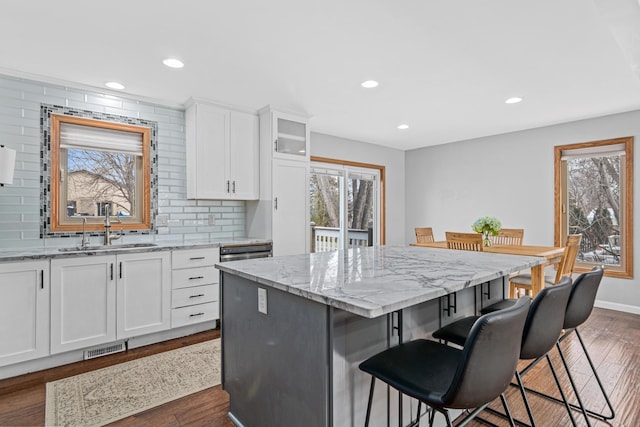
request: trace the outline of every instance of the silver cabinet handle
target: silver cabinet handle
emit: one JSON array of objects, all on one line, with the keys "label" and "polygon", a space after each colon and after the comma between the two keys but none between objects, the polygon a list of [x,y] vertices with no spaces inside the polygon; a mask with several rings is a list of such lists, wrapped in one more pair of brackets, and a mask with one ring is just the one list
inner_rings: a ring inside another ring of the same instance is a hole
[{"label": "silver cabinet handle", "polygon": [[195,317],[200,316],[205,314],[203,312],[199,312],[201,313],[191,314],[190,313],[189,317]]},{"label": "silver cabinet handle", "polygon": [[193,280],[202,279],[205,277],[203,276],[195,276],[193,277],[189,277],[189,280]]},{"label": "silver cabinet handle", "polygon": [[40,285],[41,289],[44,289],[44,270],[41,270],[40,273]]},{"label": "silver cabinet handle", "polygon": [[236,182],[234,179],[232,187],[232,192],[235,193],[236,193]]},{"label": "silver cabinet handle", "polygon": [[201,260],[206,258],[203,256],[201,257],[194,257],[188,258],[191,260]]},{"label": "silver cabinet handle", "polygon": [[278,152],[278,139],[275,139],[274,143],[275,147],[275,151]]},{"label": "silver cabinet handle", "polygon": [[198,295],[192,295],[188,297],[190,298],[195,298],[202,297],[206,294],[196,294]]},{"label": "silver cabinet handle", "polygon": [[226,192],[229,193],[230,191],[230,182],[228,179],[226,183],[227,185],[227,187]]},{"label": "silver cabinet handle", "polygon": [[274,198],[274,209],[277,210],[278,208],[278,198],[276,198],[278,197]]}]

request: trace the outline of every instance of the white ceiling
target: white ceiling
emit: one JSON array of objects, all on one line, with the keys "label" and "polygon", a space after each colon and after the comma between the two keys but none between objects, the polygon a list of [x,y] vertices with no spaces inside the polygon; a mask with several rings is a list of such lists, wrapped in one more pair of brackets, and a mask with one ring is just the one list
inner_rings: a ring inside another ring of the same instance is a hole
[{"label": "white ceiling", "polygon": [[[105,89],[104,82],[116,80],[126,85],[125,93],[179,106],[192,96],[255,109],[270,104],[310,114],[313,131],[399,148],[409,149],[621,112],[640,108],[640,7],[637,0],[278,0],[232,0],[222,1],[170,0],[48,1],[3,0],[0,18],[0,73],[42,77]],[[169,69],[160,62],[167,56],[179,57],[187,65],[181,70]],[[371,78],[381,82],[377,89],[362,89],[360,82]],[[523,96],[524,102],[509,106],[503,101],[510,96]],[[402,122],[411,126],[402,132],[395,127]]]}]

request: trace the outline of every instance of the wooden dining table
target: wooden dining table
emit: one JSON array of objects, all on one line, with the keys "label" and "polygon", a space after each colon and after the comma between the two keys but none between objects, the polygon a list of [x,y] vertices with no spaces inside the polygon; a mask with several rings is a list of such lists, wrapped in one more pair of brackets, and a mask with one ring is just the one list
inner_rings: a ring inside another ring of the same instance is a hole
[{"label": "wooden dining table", "polygon": [[[546,258],[546,262],[531,268],[532,298],[544,287],[544,267],[547,265],[558,264],[561,260],[564,249],[563,247],[522,245],[504,245],[494,244],[491,246],[482,248],[484,252],[527,256],[536,256]],[[436,248],[447,249],[446,240],[426,243],[411,243],[412,246]]]}]

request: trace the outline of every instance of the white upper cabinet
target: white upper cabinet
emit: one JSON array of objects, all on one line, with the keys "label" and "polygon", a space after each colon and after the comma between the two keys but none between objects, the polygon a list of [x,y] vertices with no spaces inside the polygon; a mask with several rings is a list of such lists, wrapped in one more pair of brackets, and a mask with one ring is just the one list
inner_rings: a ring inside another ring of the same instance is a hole
[{"label": "white upper cabinet", "polygon": [[274,110],[271,110],[272,127],[271,128],[274,154],[274,158],[278,158],[296,160],[309,160],[310,156],[309,151],[310,132],[307,118]]},{"label": "white upper cabinet", "polygon": [[229,180],[231,198],[245,200],[254,200],[259,199],[259,120],[257,115],[234,111],[230,111],[230,123],[229,146],[228,156],[229,160]]},{"label": "white upper cabinet", "polygon": [[247,203],[247,234],[273,240],[273,255],[284,255],[309,253],[310,228],[309,221],[309,168],[310,162],[309,145],[309,118],[301,114],[290,113],[267,106],[260,110],[260,200]]},{"label": "white upper cabinet", "polygon": [[229,109],[213,104],[197,101],[190,104],[186,111],[187,196],[192,199],[217,199],[254,200],[259,198],[259,182],[258,115]]}]

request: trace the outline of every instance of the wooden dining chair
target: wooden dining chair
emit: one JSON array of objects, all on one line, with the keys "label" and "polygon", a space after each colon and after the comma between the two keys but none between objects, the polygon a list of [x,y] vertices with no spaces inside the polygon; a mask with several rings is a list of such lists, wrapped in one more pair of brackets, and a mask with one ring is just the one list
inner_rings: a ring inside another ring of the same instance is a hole
[{"label": "wooden dining chair", "polygon": [[509,229],[501,228],[497,236],[489,236],[493,244],[505,245],[518,246],[522,246],[523,242],[524,229]]},{"label": "wooden dining chair", "polygon": [[[544,282],[546,287],[559,283],[562,278],[566,276],[571,277],[573,272],[578,253],[582,235],[577,233],[576,235],[568,235],[563,254],[559,263],[555,277],[550,275],[545,275]],[[509,278],[510,288],[510,298],[518,298],[522,292],[534,298],[536,296],[531,294],[531,273],[521,274]]]},{"label": "wooden dining chair", "polygon": [[478,233],[466,233],[450,232],[446,232],[446,243],[448,249],[453,249],[475,251],[483,251],[483,247],[482,234]]},{"label": "wooden dining chair", "polygon": [[431,227],[425,227],[423,228],[415,228],[416,242],[417,243],[430,243],[434,242],[434,238],[433,231]]}]

